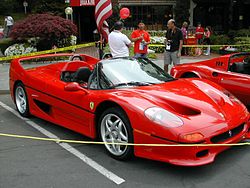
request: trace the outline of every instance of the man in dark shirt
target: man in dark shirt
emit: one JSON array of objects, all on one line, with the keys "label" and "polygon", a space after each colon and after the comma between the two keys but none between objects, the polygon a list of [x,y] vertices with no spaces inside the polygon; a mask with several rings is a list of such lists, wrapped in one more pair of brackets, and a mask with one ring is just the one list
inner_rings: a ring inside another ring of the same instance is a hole
[{"label": "man in dark shirt", "polygon": [[182,31],[178,28],[176,26],[175,20],[171,19],[168,22],[168,29],[166,35],[166,42],[165,40],[166,46],[166,50],[164,54],[164,68],[165,72],[168,72],[168,66],[173,62],[174,65],[176,65],[180,64],[180,60],[182,47],[183,43],[183,36]]}]

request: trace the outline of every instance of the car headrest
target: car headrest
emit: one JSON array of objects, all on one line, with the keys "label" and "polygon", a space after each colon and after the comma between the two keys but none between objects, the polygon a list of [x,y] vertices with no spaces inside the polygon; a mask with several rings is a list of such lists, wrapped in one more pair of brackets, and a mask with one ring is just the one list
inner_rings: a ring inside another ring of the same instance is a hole
[{"label": "car headrest", "polygon": [[91,70],[87,67],[80,67],[76,72],[75,74],[74,81],[79,82],[88,82],[88,80],[91,74],[92,74]]},{"label": "car headrest", "polygon": [[241,73],[245,72],[244,71],[244,63],[240,62],[239,63],[235,63],[235,66],[236,72]]}]

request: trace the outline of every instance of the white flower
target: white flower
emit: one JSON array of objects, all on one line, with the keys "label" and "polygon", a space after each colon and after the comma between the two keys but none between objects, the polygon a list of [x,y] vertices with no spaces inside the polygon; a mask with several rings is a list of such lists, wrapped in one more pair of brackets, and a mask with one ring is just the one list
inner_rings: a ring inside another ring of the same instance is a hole
[{"label": "white flower", "polygon": [[37,48],[34,48],[36,47],[29,45],[31,44],[15,44],[11,46],[10,46],[5,50],[4,55],[6,56],[10,56],[19,55],[35,52],[37,52]]}]

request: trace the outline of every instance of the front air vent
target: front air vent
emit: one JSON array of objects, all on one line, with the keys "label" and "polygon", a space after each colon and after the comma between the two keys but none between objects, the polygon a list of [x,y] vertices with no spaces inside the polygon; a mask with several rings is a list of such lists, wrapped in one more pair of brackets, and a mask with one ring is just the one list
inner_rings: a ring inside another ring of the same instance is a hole
[{"label": "front air vent", "polygon": [[243,131],[244,127],[244,123],[239,126],[233,129],[218,135],[211,138],[211,142],[214,143],[220,143],[224,142],[233,137],[237,135],[241,132]]},{"label": "front air vent", "polygon": [[36,100],[34,100],[35,104],[43,111],[48,114],[50,113],[51,107],[50,105],[40,101]]}]

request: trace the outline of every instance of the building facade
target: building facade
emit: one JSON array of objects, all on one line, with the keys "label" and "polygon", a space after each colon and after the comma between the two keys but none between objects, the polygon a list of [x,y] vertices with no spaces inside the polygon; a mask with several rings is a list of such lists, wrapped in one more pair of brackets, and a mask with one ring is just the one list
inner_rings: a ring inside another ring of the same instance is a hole
[{"label": "building facade", "polygon": [[[211,26],[216,31],[226,32],[230,29],[238,29],[245,28],[250,29],[250,15],[248,12],[250,9],[250,0],[112,0],[114,10],[122,7],[126,7],[130,9],[131,15],[125,22],[126,28],[132,29],[137,26],[138,21],[143,20],[149,30],[165,30],[167,27],[167,20],[177,17],[175,11],[177,7],[184,3],[189,4],[188,8],[183,11],[189,11],[189,16],[188,20],[182,20],[190,22],[190,26],[196,26],[199,22],[204,26]],[[70,4],[73,8],[74,16],[74,21],[78,26],[81,41],[93,41],[94,37],[93,32],[96,28],[94,15],[95,1],[93,0],[71,0]]]},{"label": "building facade", "polygon": [[214,30],[219,31],[226,31],[230,29],[243,29],[241,28],[250,29],[250,15],[248,12],[250,9],[250,0],[191,0],[193,3],[192,7],[193,17],[193,22],[195,26],[199,21],[202,25],[208,25],[212,26]]},{"label": "building facade", "polygon": [[166,29],[168,20],[174,17],[174,8],[176,4],[176,0],[117,0],[112,3],[117,4],[121,7],[126,7],[130,9],[131,15],[126,21],[126,25],[127,27],[131,27],[133,28],[137,26],[138,21],[139,21],[143,20],[147,26],[148,30],[162,30]]}]

